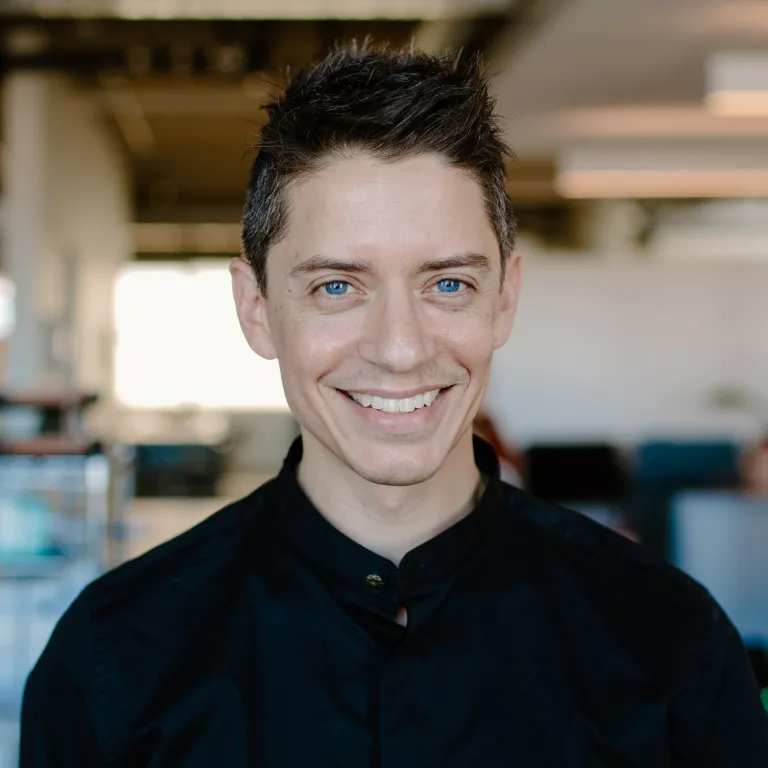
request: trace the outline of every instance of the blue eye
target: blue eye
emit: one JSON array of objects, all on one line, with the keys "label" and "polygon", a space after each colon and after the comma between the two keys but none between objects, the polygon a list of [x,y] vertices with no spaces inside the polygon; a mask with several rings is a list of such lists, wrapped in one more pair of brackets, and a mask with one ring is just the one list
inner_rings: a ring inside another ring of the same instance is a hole
[{"label": "blue eye", "polygon": [[462,281],[455,279],[443,279],[437,283],[437,287],[439,292],[446,293],[454,293],[460,290],[462,285]]},{"label": "blue eye", "polygon": [[332,281],[322,286],[327,294],[337,296],[344,295],[349,287],[349,283],[342,281]]}]

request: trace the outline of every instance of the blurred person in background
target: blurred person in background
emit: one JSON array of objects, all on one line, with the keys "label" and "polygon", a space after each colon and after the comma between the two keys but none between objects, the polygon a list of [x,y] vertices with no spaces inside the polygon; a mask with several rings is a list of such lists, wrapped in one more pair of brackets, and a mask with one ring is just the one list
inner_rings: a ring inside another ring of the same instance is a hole
[{"label": "blurred person in background", "polygon": [[520,283],[520,265],[513,253],[514,220],[506,191],[505,162],[508,156],[479,59],[456,56],[437,58],[414,51],[351,46],[296,74],[268,113],[248,189],[243,222],[244,259],[232,263],[234,294],[242,330],[256,354],[279,360],[286,396],[301,431],[278,477],[183,535],[90,584],[63,617],[27,683],[22,718],[21,768],[60,766],[298,767],[311,765],[347,768],[388,765],[400,768],[667,766],[764,768],[768,761],[768,724],[739,635],[705,589],[622,538],[574,512],[548,505],[502,482],[494,449],[471,432],[487,386],[493,354],[511,333]]},{"label": "blurred person in background", "polygon": [[502,481],[519,488],[523,488],[523,457],[522,453],[503,440],[493,420],[487,412],[480,410],[476,416],[473,423],[474,434],[486,441],[494,450],[499,460],[500,468],[500,474]]},{"label": "blurred person in background", "polygon": [[750,494],[768,497],[768,434],[756,445],[745,453],[741,466],[742,474],[742,483],[744,491]]}]

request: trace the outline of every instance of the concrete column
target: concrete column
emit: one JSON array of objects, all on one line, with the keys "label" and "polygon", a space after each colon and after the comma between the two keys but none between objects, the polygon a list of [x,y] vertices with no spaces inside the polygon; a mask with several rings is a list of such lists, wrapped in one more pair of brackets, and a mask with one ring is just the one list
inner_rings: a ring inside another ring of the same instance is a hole
[{"label": "concrete column", "polygon": [[131,258],[131,182],[122,150],[106,126],[101,102],[64,75],[17,71],[6,77],[3,90],[3,116],[7,158],[4,167],[4,215],[3,272],[16,286],[16,323],[4,367],[3,384],[10,388],[32,389],[53,386],[73,386],[97,390],[108,398],[111,393],[112,300],[114,276],[122,263]]},{"label": "concrete column", "polygon": [[2,95],[3,131],[6,147],[3,167],[4,215],[3,272],[16,286],[16,320],[14,333],[9,340],[5,363],[4,384],[13,389],[41,386],[44,382],[47,339],[39,321],[38,277],[47,246],[48,220],[48,202],[47,187],[50,159],[48,135],[50,119],[50,82],[46,75],[34,72],[16,72],[5,77]]}]

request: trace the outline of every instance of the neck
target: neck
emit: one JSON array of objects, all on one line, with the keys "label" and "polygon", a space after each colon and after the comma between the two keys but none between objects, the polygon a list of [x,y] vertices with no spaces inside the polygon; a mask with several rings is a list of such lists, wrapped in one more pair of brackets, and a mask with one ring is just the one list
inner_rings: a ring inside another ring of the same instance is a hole
[{"label": "neck", "polygon": [[[406,553],[448,529],[472,511],[477,504],[485,483],[475,464],[472,443],[472,434],[470,430],[451,452],[437,473],[423,482],[408,486],[388,486],[371,483],[358,475],[310,435],[303,435],[304,453],[298,469],[298,482],[315,507],[334,527],[362,546],[398,564]],[[326,481],[330,475],[338,481],[331,484]]]}]

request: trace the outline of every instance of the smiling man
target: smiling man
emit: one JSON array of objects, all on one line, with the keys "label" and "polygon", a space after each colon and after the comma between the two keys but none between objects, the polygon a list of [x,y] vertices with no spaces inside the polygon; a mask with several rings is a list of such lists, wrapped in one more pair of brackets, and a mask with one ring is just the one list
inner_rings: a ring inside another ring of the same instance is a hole
[{"label": "smiling man", "polygon": [[768,723],[740,639],[727,618],[702,588],[632,544],[574,513],[547,505],[501,482],[494,452],[471,434],[486,387],[493,355],[510,334],[520,283],[520,266],[513,252],[513,219],[505,190],[505,149],[478,61],[351,47],[296,75],[270,109],[248,189],[243,228],[244,259],[231,264],[235,300],[243,332],[256,354],[279,361],[288,403],[302,430],[277,478],[185,534],[91,584],[65,614],[28,682],[23,713],[22,768],[111,766],[409,768],[609,768],[764,768],[768,763]]}]

